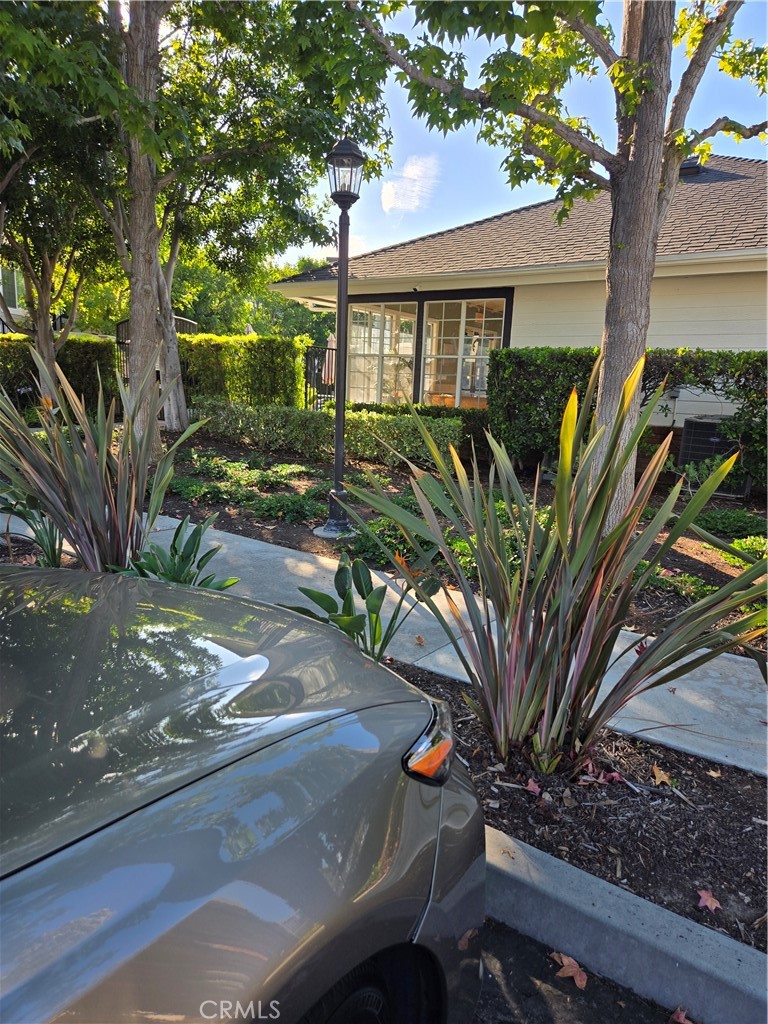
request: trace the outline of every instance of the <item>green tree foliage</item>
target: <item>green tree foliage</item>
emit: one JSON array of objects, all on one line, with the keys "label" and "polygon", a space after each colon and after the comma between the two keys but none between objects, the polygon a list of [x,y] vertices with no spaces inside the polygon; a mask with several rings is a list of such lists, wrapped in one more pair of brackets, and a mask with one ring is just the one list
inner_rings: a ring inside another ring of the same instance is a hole
[{"label": "green tree foliage", "polygon": [[[726,113],[707,125],[689,123],[689,112],[700,83],[710,66],[749,83],[762,95],[766,89],[766,50],[736,36],[733,22],[744,0],[728,0],[721,4],[697,0],[676,12],[672,0],[625,0],[621,38],[616,41],[599,0],[551,0],[545,3],[446,3],[435,0],[351,0],[331,5],[310,0],[297,4],[297,40],[306,63],[319,62],[333,78],[342,104],[358,91],[372,99],[380,94],[390,68],[406,89],[414,113],[443,133],[473,123],[480,136],[504,150],[503,166],[512,186],[533,180],[556,186],[564,218],[577,198],[590,197],[603,188],[611,193],[612,215],[607,262],[606,306],[602,342],[604,358],[598,395],[598,419],[605,425],[611,422],[629,372],[645,349],[658,236],[675,192],[681,163],[691,153],[707,154],[710,140],[722,131],[742,139],[765,133],[768,122],[750,125]],[[585,117],[566,107],[566,88],[574,81],[605,77],[615,103],[616,140],[599,138]],[[488,54],[476,74],[465,59],[465,44],[478,37],[488,42]],[[410,36],[391,30],[390,18],[407,7],[416,22]],[[684,47],[689,60],[678,82],[672,84],[672,50],[676,44]],[[618,504],[630,494],[633,465],[628,465]],[[638,416],[637,404],[627,419],[627,431]]]},{"label": "green tree foliage", "polygon": [[[75,321],[80,291],[87,277],[108,253],[109,235],[93,208],[89,193],[100,190],[100,168],[115,139],[115,127],[110,115],[124,102],[98,3],[65,4],[56,2],[44,4],[9,4],[0,11],[0,30],[3,34],[4,77],[2,83],[3,113],[0,117],[0,258],[4,264],[20,269],[24,280],[26,315],[19,323],[12,315],[4,296],[0,293],[0,313],[12,329],[26,334],[32,339],[52,378],[55,360]],[[59,311],[66,295],[68,320],[54,331],[50,315]]]}]

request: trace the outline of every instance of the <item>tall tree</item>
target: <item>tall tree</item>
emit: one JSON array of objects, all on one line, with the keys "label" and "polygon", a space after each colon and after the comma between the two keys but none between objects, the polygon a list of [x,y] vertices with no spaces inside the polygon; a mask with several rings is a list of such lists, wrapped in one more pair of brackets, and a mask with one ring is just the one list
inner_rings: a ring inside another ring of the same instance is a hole
[{"label": "tall tree", "polygon": [[[344,97],[351,81],[364,81],[370,98],[378,94],[390,69],[407,90],[413,111],[431,126],[446,132],[469,123],[478,124],[480,137],[507,149],[503,165],[513,186],[532,179],[555,185],[566,216],[576,197],[593,197],[599,189],[611,192],[612,214],[606,275],[606,302],[602,342],[604,357],[596,412],[602,425],[612,421],[623,381],[645,349],[650,313],[650,296],[659,233],[674,196],[682,160],[694,152],[706,155],[709,140],[723,131],[743,140],[767,131],[768,123],[745,124],[727,111],[707,125],[689,125],[691,103],[708,68],[715,65],[730,76],[749,80],[762,95],[766,89],[766,49],[735,37],[732,23],[745,0],[694,0],[676,12],[674,0],[625,0],[621,38],[617,43],[599,0],[444,3],[439,0],[347,0],[335,6],[308,1],[297,5],[305,59],[321,60]],[[596,137],[585,116],[571,115],[566,108],[565,91],[572,78],[607,77],[615,104],[616,145]],[[485,37],[491,49],[475,80],[471,77],[462,47],[474,37]],[[415,19],[416,41],[385,29],[385,19],[408,6]],[[674,44],[685,44],[688,63],[673,90],[672,53]],[[617,505],[630,494],[634,462],[628,469]]]},{"label": "tall tree", "polygon": [[[12,315],[5,297],[0,292],[0,312],[13,329],[29,335],[53,376],[53,364],[74,323],[80,291],[87,276],[104,254],[105,229],[95,218],[87,189],[99,191],[98,168],[113,138],[112,113],[121,102],[118,76],[113,67],[100,4],[89,2],[74,4],[54,2],[43,4],[13,3],[0,7],[0,30],[3,40],[3,71],[0,89],[0,256],[4,262],[20,269],[24,279],[27,316],[19,324]],[[63,294],[68,296],[69,318],[55,332],[50,314]]]},{"label": "tall tree", "polygon": [[[153,356],[159,331],[163,338],[161,376],[167,382],[178,376],[178,351],[171,299],[174,273],[182,248],[206,245],[220,267],[241,274],[268,255],[304,238],[316,241],[327,236],[317,213],[307,203],[307,194],[323,170],[323,158],[343,125],[329,88],[322,102],[306,89],[291,64],[295,36],[287,4],[165,2],[161,0],[112,0],[109,10],[112,35],[121,49],[124,82],[141,104],[141,117],[121,118],[124,158],[113,165],[115,187],[110,202],[96,201],[113,234],[121,263],[131,280],[130,373],[140,376]],[[187,413],[181,384],[167,390],[166,424],[179,429],[185,425]],[[357,105],[363,138],[378,144],[380,132],[379,102]]]}]

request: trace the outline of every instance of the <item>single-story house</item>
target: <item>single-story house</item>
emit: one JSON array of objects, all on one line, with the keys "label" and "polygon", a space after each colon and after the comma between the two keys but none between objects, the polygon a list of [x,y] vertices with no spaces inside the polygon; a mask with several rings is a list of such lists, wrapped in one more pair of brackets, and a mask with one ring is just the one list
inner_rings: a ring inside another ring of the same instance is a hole
[{"label": "single-story house", "polygon": [[[560,204],[553,199],[353,257],[349,263],[348,400],[360,402],[397,402],[405,398],[450,406],[484,406],[489,350],[507,346],[592,346],[600,343],[605,301],[605,270],[611,210],[607,192],[590,201],[579,200],[562,226],[554,220]],[[767,332],[767,216],[766,161],[713,155],[705,165],[685,167],[658,245],[648,347],[695,347],[718,349],[765,349]],[[285,279],[272,286],[280,293],[319,310],[336,308],[337,264],[332,264]],[[695,413],[728,413],[722,402],[685,393],[677,400],[676,421]]]}]

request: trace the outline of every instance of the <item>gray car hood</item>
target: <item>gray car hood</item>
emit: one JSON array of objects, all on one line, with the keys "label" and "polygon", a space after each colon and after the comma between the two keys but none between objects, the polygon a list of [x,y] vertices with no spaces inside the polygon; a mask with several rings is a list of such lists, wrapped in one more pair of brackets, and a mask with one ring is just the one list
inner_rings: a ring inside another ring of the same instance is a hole
[{"label": "gray car hood", "polygon": [[361,657],[352,643],[335,630],[271,605],[236,599],[222,594],[119,576],[0,567],[0,808],[2,875],[13,871],[166,794],[285,737],[335,717],[377,705],[425,700],[423,695],[390,672]]}]

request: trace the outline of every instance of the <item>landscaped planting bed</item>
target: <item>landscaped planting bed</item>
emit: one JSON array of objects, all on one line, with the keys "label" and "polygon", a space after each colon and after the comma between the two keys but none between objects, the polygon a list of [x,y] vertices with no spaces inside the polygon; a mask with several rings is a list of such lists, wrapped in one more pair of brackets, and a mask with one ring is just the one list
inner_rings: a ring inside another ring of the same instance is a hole
[{"label": "landscaped planting bed", "polygon": [[[394,662],[391,666],[422,689],[451,703],[459,741],[459,754],[468,765],[482,798],[488,823],[517,838],[652,901],[765,950],[766,780],[745,772],[606,731],[590,753],[589,761],[575,772],[565,759],[551,775],[537,771],[521,752],[513,749],[505,766],[501,764],[491,742],[462,700],[463,683]],[[216,528],[330,557],[338,557],[340,546],[316,537],[311,530],[326,520],[329,467],[287,452],[267,457],[243,445],[220,440],[199,432],[178,453],[174,480],[162,506],[165,514],[198,522],[217,512]],[[632,607],[627,627],[650,631],[738,573],[738,559],[728,558],[687,534],[675,546]],[[766,529],[761,505],[716,500],[705,510],[701,525],[717,535],[742,539],[747,551],[758,551]],[[374,473],[386,492],[409,505],[414,501],[406,476],[399,469],[350,461],[345,479],[365,485],[365,472]],[[350,551],[380,566],[379,551],[365,536],[352,541]],[[35,558],[32,545],[15,545],[14,560]],[[700,891],[711,894],[719,907],[700,906]],[[546,504],[552,497],[546,486],[539,490],[539,504]],[[362,516],[376,521],[374,513],[357,504]],[[378,528],[394,537],[390,527],[381,521]]]}]

